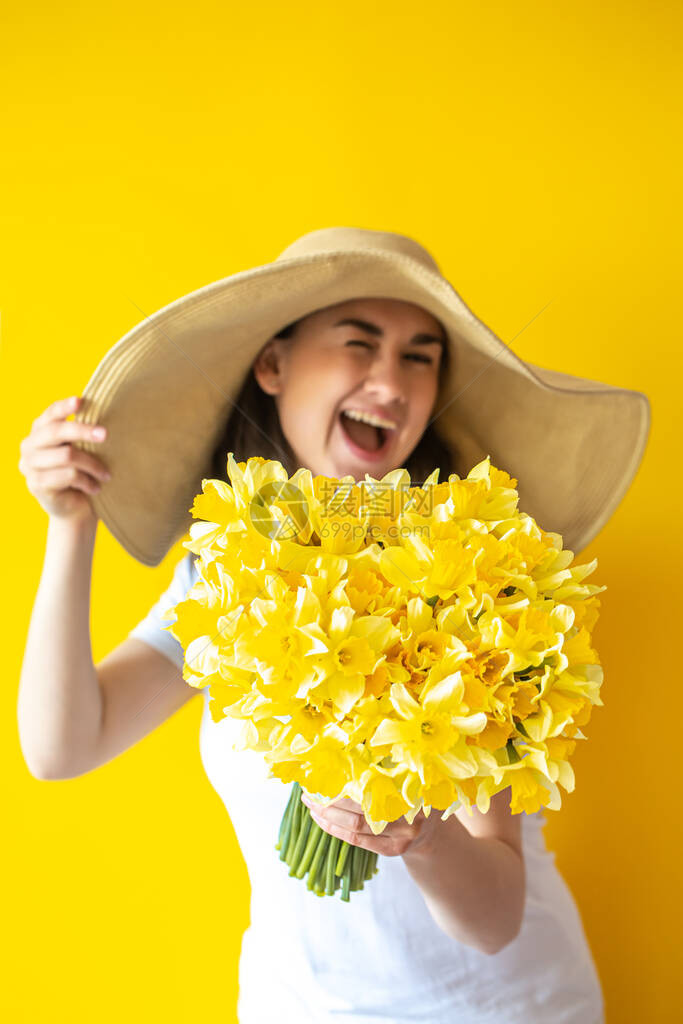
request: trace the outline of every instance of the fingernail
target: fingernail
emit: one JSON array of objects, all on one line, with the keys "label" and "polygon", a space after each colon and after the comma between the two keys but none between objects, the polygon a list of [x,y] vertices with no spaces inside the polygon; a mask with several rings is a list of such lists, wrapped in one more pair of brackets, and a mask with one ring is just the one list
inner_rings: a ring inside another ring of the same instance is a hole
[{"label": "fingernail", "polygon": [[93,436],[100,439],[105,437],[106,432],[105,428],[101,427],[97,427],[93,429]]}]

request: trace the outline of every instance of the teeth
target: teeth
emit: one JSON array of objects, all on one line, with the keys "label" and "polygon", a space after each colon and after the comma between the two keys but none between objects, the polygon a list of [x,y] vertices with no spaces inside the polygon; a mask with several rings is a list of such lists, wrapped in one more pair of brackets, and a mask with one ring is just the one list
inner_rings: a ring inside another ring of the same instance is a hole
[{"label": "teeth", "polygon": [[359,411],[346,409],[344,411],[350,418],[383,428],[392,430],[395,429],[395,424],[391,422],[373,414]]}]

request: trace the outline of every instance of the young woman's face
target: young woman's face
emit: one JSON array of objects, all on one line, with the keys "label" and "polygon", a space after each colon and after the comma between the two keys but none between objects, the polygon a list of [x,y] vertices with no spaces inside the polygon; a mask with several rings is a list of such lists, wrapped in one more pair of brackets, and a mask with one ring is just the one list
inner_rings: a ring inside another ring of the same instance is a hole
[{"label": "young woman's face", "polygon": [[[300,321],[290,339],[271,339],[258,354],[253,370],[262,389],[275,396],[282,428],[299,465],[317,474],[335,477],[350,475],[361,481],[367,472],[376,479],[403,465],[419,441],[429,421],[437,395],[442,347],[438,339],[447,344],[446,334],[438,320],[420,306],[402,300],[366,298],[346,301],[314,312]],[[371,413],[395,427],[383,430],[349,419],[341,410]]]}]

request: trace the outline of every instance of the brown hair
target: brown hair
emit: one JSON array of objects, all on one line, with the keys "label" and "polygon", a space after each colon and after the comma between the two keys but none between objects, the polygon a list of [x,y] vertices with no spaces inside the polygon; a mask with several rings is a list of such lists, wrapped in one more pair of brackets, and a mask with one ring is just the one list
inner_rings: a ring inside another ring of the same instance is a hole
[{"label": "brown hair", "polygon": [[[274,396],[262,391],[251,366],[234,401],[235,404],[227,420],[223,434],[216,447],[212,459],[211,478],[229,482],[227,474],[227,453],[232,451],[237,462],[244,461],[253,456],[261,456],[266,459],[279,461],[290,477],[298,467],[294,454],[282,430]],[[439,480],[443,482],[456,470],[451,451],[431,422],[405,463],[413,484],[421,484],[436,467],[440,469]],[[299,319],[284,327],[273,337],[285,339],[293,336]],[[449,359],[448,345],[443,345],[439,372],[441,381],[445,375]]]}]

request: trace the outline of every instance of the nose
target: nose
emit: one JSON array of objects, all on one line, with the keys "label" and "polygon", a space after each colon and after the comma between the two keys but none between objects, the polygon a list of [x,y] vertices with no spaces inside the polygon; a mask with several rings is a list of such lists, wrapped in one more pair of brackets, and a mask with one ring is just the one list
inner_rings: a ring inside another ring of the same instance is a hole
[{"label": "nose", "polygon": [[364,380],[364,390],[377,399],[378,403],[387,406],[393,403],[399,405],[403,404],[405,393],[405,385],[401,371],[400,360],[390,352],[379,352],[371,361]]}]

